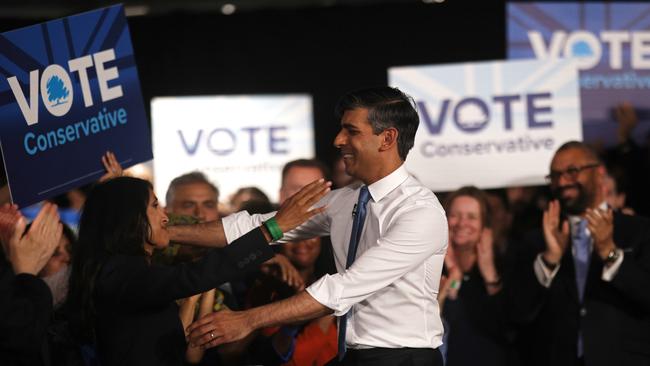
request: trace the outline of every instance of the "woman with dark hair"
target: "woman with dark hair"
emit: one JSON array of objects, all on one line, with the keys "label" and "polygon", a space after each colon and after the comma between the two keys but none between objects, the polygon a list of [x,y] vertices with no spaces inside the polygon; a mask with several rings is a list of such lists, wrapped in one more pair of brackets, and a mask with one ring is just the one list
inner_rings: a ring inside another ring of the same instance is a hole
[{"label": "woman with dark hair", "polygon": [[[199,261],[173,266],[154,265],[149,261],[154,249],[166,247],[169,243],[169,234],[166,227],[168,219],[154,194],[150,183],[136,178],[120,177],[98,185],[92,190],[86,202],[80,222],[79,238],[75,247],[70,281],[69,308],[71,315],[76,315],[78,323],[71,328],[80,330],[81,340],[88,344],[95,344],[98,358],[102,366],[121,365],[182,365],[186,347],[185,334],[178,315],[178,308],[174,300],[207,291],[226,281],[232,280],[257,267],[274,255],[267,244],[272,238],[263,226],[249,232],[223,249],[212,250]],[[285,232],[322,210],[309,208],[329,190],[325,182],[314,182],[296,195],[297,199],[282,207],[275,219],[280,230]]]},{"label": "woman with dark hair", "polygon": [[445,201],[445,210],[447,214],[449,229],[449,243],[445,260],[445,265],[448,275],[441,283],[439,299],[443,317],[448,325],[445,330],[448,335],[446,365],[450,366],[479,364],[486,365],[505,365],[509,363],[510,354],[506,333],[505,323],[503,285],[500,272],[496,263],[487,196],[482,190],[472,186],[466,186],[451,193]]}]

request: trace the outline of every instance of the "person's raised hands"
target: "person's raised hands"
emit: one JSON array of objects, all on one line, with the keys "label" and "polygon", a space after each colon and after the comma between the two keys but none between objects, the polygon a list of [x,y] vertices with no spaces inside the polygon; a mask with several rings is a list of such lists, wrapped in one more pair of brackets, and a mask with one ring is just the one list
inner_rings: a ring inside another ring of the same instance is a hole
[{"label": "person's raised hands", "polygon": [[568,221],[565,220],[561,223],[560,210],[560,204],[558,200],[552,200],[549,204],[543,215],[543,231],[546,244],[546,250],[543,255],[545,260],[549,263],[555,264],[559,263],[568,245],[569,239],[569,226]]},{"label": "person's raised hands", "polygon": [[58,246],[62,233],[62,225],[59,218],[56,205],[49,203],[45,203],[36,218],[35,218],[29,231],[25,235],[26,225],[26,220],[22,216],[16,221],[13,234],[8,244],[9,253],[8,258],[16,274],[25,273],[34,275],[38,274],[50,258]]},{"label": "person's raised hands", "polygon": [[114,153],[108,150],[102,157],[102,163],[107,172],[107,173],[102,176],[98,181],[102,182],[118,177],[122,176],[124,174],[123,169],[121,165],[117,159]]}]

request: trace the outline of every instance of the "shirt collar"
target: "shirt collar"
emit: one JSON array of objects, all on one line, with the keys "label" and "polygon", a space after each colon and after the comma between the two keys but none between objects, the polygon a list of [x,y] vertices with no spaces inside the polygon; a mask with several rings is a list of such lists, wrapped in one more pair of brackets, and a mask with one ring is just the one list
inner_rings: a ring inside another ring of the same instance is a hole
[{"label": "shirt collar", "polygon": [[391,173],[385,177],[375,182],[368,186],[368,189],[372,198],[374,202],[378,202],[389,193],[403,183],[409,176],[403,163],[401,166]]}]

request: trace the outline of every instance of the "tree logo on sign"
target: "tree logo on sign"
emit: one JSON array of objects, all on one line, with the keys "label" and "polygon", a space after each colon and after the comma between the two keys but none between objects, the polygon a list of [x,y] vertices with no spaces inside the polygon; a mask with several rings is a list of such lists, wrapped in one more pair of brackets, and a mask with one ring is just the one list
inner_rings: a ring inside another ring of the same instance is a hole
[{"label": "tree logo on sign", "polygon": [[61,104],[66,103],[69,95],[69,92],[64,83],[58,76],[54,75],[47,82],[46,87],[47,85],[48,101],[53,102],[51,106],[57,106]]}]

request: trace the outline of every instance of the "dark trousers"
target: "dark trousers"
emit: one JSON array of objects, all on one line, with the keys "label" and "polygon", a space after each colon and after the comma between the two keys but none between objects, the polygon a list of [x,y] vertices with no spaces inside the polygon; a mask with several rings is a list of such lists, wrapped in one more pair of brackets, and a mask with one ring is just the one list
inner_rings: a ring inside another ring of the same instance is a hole
[{"label": "dark trousers", "polygon": [[346,366],[366,366],[370,365],[375,366],[443,366],[442,356],[438,349],[424,348],[372,348],[359,350],[348,349],[343,359],[340,364]]}]

